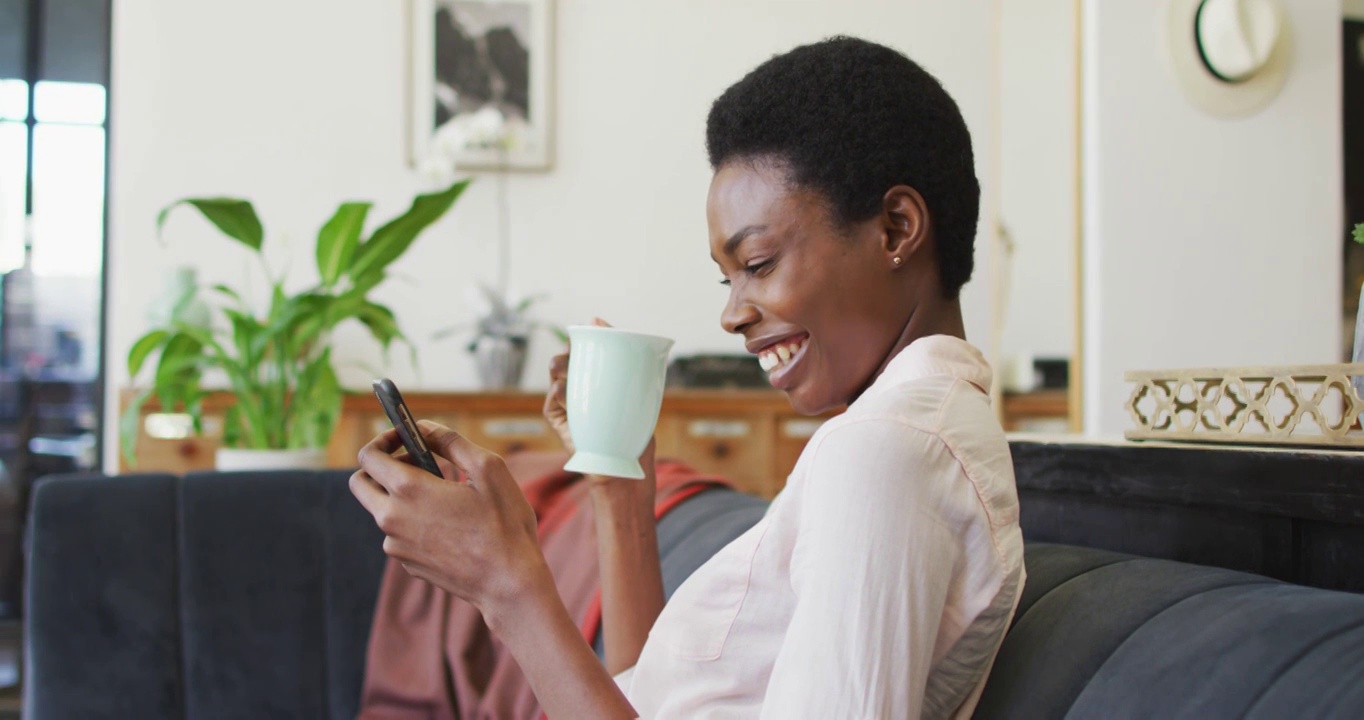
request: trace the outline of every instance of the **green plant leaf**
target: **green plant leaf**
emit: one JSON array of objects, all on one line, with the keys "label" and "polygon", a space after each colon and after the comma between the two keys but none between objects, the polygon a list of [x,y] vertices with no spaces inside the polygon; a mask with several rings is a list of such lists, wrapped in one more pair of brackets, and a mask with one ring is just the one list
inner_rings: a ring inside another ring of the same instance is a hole
[{"label": "green plant leaf", "polygon": [[244,308],[246,304],[239,294],[231,288],[222,284],[217,284],[212,286],[212,290],[229,298],[235,301],[239,306]]},{"label": "green plant leaf", "polygon": [[130,377],[137,377],[147,357],[164,343],[170,335],[166,330],[153,330],[135,342],[128,355],[128,371]]},{"label": "green plant leaf", "polygon": [[259,252],[263,242],[263,227],[251,203],[247,200],[236,198],[187,198],[175,202],[163,209],[159,214],[157,220],[157,230],[160,235],[169,214],[173,209],[181,205],[189,205],[197,209],[205,218],[226,235]]},{"label": "green plant leaf", "polygon": [[264,328],[256,318],[248,314],[227,307],[223,312],[228,317],[233,329],[233,342],[242,363],[248,367],[256,364],[260,351],[259,338]]},{"label": "green plant leaf", "polygon": [[297,388],[289,408],[292,432],[286,440],[289,448],[325,447],[340,416],[343,395],[331,361],[330,348],[307,364],[299,376]]},{"label": "green plant leaf", "polygon": [[242,408],[238,405],[233,405],[228,407],[224,414],[223,443],[226,447],[235,448],[240,446],[245,435],[243,429]]},{"label": "green plant leaf", "polygon": [[352,279],[363,278],[374,272],[382,270],[404,253],[420,233],[446,213],[471,182],[467,179],[454,184],[441,192],[417,196],[408,211],[379,228],[358,248],[348,272]]},{"label": "green plant leaf", "polygon": [[547,299],[546,295],[540,294],[526,297],[517,304],[514,310],[515,314],[519,316],[524,314],[531,307],[539,301]]},{"label": "green plant leaf", "polygon": [[[264,384],[253,376],[258,367],[245,364],[242,358],[233,356],[204,328],[181,324],[176,327],[177,337],[183,337],[183,348],[177,352],[182,363],[176,364],[166,358],[167,350],[162,351],[162,365],[158,367],[157,389],[164,405],[173,406],[178,403],[190,406],[199,394],[198,383],[203,370],[209,368],[218,368],[226,373],[241,413],[246,442],[249,447],[270,448],[268,432],[272,421],[276,424],[282,423],[284,418],[273,416],[266,410]],[[187,352],[196,345],[197,349],[193,353]],[[162,383],[163,371],[166,382]]]},{"label": "green plant leaf", "polygon": [[386,353],[394,339],[402,338],[403,334],[400,329],[393,311],[387,307],[370,301],[365,301],[356,314],[356,318],[367,327],[374,338],[381,344]]},{"label": "green plant leaf", "polygon": [[1355,224],[1352,235],[1355,242],[1362,244],[1364,244],[1364,223]]},{"label": "green plant leaf", "polygon": [[163,408],[171,410],[188,397],[188,383],[197,378],[198,371],[197,366],[202,358],[204,344],[199,340],[185,332],[175,332],[167,341],[163,348],[156,372],[154,385]]},{"label": "green plant leaf", "polygon": [[283,287],[283,281],[281,280],[273,284],[268,316],[271,324],[285,311],[289,298],[285,293]]},{"label": "green plant leaf", "polygon": [[359,277],[353,279],[351,290],[364,295],[387,279],[387,274],[380,270],[370,272],[363,276]]},{"label": "green plant leaf", "polygon": [[349,202],[341,205],[333,216],[321,229],[318,236],[316,251],[318,270],[324,286],[329,287],[335,284],[350,265],[356,250],[359,245],[365,219],[372,203]]},{"label": "green plant leaf", "polygon": [[294,296],[281,301],[259,339],[263,345],[280,340],[293,351],[304,348],[334,324],[329,322],[331,310],[339,298],[333,295],[308,293]]}]

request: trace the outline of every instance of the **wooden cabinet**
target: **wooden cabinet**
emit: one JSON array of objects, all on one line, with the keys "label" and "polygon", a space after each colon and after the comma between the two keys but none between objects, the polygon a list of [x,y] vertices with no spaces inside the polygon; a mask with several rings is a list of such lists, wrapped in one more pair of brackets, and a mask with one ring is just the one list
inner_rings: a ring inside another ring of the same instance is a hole
[{"label": "wooden cabinet", "polygon": [[[666,394],[656,432],[660,457],[680,458],[702,471],[722,475],[746,491],[766,497],[777,494],[811,434],[826,417],[810,418],[795,414],[783,394],[770,391],[680,390]],[[536,393],[433,393],[411,392],[403,394],[414,415],[452,426],[478,444],[504,455],[521,450],[553,450],[562,447],[541,414],[544,395]],[[221,441],[222,415],[232,398],[226,393],[210,397],[205,403],[204,435],[192,435],[186,416],[144,410],[138,433],[136,470],[180,473],[213,468],[215,450]],[[390,426],[372,395],[347,396],[341,420],[328,448],[328,462],[331,467],[353,467],[359,447]],[[124,460],[120,470],[129,471]]]},{"label": "wooden cabinet", "polygon": [[[674,390],[665,395],[656,434],[660,456],[681,459],[701,471],[725,476],[743,490],[769,498],[779,492],[812,434],[834,412],[815,418],[795,414],[784,395],[770,390]],[[538,393],[438,393],[408,392],[404,396],[414,415],[454,427],[478,444],[503,455],[522,450],[558,450],[562,445],[541,415],[544,396]],[[206,399],[203,435],[192,435],[187,416],[144,410],[137,438],[137,470],[179,473],[213,469],[215,452],[221,441],[222,415],[232,398],[226,392]],[[358,449],[390,426],[376,400],[368,393],[346,397],[342,417],[327,451],[330,467],[353,467]],[[1024,417],[1065,417],[1065,393],[1004,395],[1003,414],[1006,429],[1012,429]],[[125,390],[122,400],[125,404],[133,394]],[[121,457],[120,471],[130,470]]]}]

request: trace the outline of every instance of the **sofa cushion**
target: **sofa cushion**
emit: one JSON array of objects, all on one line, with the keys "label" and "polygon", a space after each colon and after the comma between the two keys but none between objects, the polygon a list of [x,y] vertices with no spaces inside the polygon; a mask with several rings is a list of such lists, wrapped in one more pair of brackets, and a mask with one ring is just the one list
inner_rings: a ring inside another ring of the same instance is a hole
[{"label": "sofa cushion", "polygon": [[[1268,691],[1277,690],[1276,705],[1293,707],[1293,711],[1276,717],[1326,717],[1340,713],[1342,698],[1309,694],[1284,674],[1301,663],[1325,669],[1314,657],[1323,643],[1332,643],[1327,655],[1337,658],[1338,651],[1364,647],[1364,597],[1275,583],[1236,585],[1189,595],[1135,630],[1102,665],[1069,711],[1073,717],[1111,718],[1244,717]],[[1336,684],[1351,676],[1357,678],[1364,664],[1334,665]],[[1362,706],[1355,701],[1351,715],[1358,718]]]},{"label": "sofa cushion", "polygon": [[294,717],[353,718],[356,712],[366,643],[383,562],[382,535],[350,495],[345,480],[349,472],[280,472],[276,473],[204,473],[188,475],[183,481],[180,506],[180,586],[184,633],[186,712],[190,718]]},{"label": "sofa cushion", "polygon": [[1027,583],[1013,627],[1005,639],[975,716],[982,718],[1364,717],[1364,693],[1350,688],[1347,679],[1364,674],[1364,596],[1296,586],[1255,575],[1074,547],[1031,543],[1026,548]]},{"label": "sofa cushion", "polygon": [[24,704],[26,718],[184,718],[177,574],[176,477],[159,474],[124,477],[116,480],[100,476],[68,476],[38,481],[32,495],[27,569]]},{"label": "sofa cushion", "polygon": [[716,488],[701,493],[675,508],[660,520],[657,528],[661,567],[666,597],[670,597],[677,588],[698,568],[723,547],[757,523],[766,511],[768,501],[730,489]]},{"label": "sofa cushion", "polygon": [[[1017,614],[1015,624],[1005,639],[981,704],[981,713],[988,717],[1062,717],[1103,663],[1126,638],[1153,617],[1191,594],[1231,585],[1271,581],[1251,575],[1165,561],[1132,558],[1100,564],[1049,589],[1043,588],[1029,608]],[[1052,552],[1075,552],[1072,548],[1031,547],[1025,561],[1030,564],[1037,555]],[[1030,699],[1025,706],[1016,702],[1023,691]]]}]

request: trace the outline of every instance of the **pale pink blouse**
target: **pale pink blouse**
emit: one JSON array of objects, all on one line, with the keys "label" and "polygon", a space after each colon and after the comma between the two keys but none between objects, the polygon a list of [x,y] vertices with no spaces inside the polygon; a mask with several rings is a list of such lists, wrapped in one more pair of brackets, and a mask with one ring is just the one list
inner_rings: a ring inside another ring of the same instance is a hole
[{"label": "pale pink blouse", "polygon": [[636,666],[616,678],[642,718],[969,718],[1014,611],[1025,576],[1016,490],[1008,444],[989,403],[990,370],[979,351],[961,339],[933,335],[914,342],[893,359],[875,383],[841,415],[825,423],[808,443],[787,483],[762,520],[703,565],[676,591],[654,626]]}]

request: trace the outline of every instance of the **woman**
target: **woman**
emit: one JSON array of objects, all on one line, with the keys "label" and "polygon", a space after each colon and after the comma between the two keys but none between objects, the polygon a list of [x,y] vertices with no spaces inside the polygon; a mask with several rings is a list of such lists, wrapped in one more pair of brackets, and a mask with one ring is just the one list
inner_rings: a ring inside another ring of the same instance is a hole
[{"label": "woman", "polygon": [[[812,437],[782,492],[761,522],[697,570],[664,607],[652,509],[653,482],[591,478],[603,580],[603,612],[608,676],[561,605],[535,540],[534,517],[499,459],[446,428],[423,424],[433,448],[470,477],[468,486],[434,479],[392,457],[399,444],[391,432],[364,448],[351,488],[386,533],[385,549],[413,573],[473,602],[518,661],[551,717],[969,717],[1013,612],[1024,577],[1016,495],[1008,446],[988,402],[989,367],[965,339],[958,290],[970,276],[979,194],[968,131],[953,101],[929,73],[893,50],[857,39],[835,38],[775,56],[717,99],[708,117],[707,146],[714,174],[707,201],[711,253],[730,291],[721,325],[739,336],[800,413],[849,406]],[[561,410],[565,357],[555,361],[546,412],[570,444]]]}]

